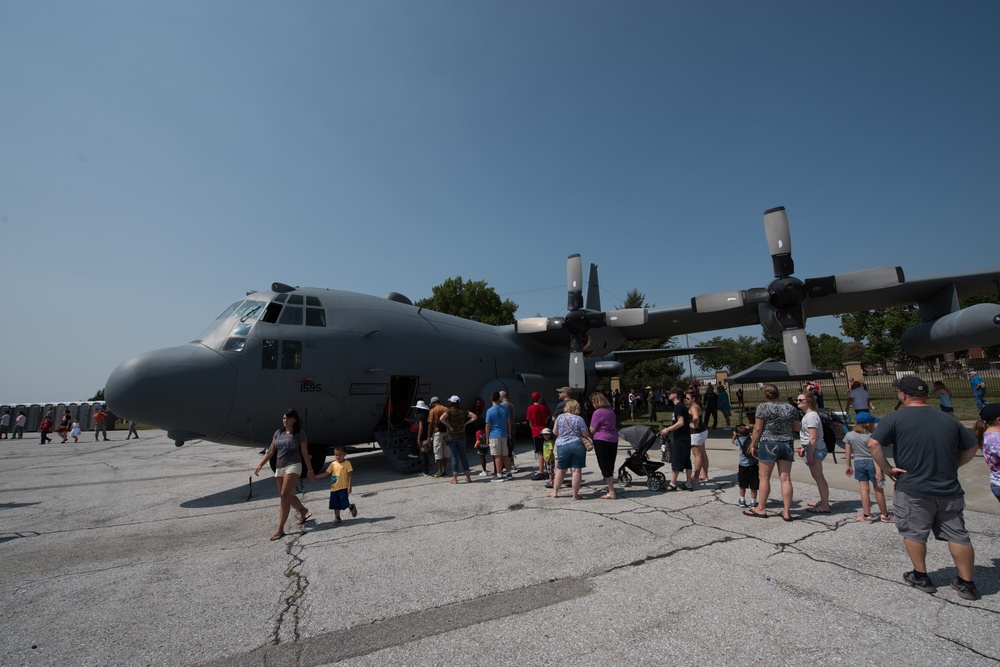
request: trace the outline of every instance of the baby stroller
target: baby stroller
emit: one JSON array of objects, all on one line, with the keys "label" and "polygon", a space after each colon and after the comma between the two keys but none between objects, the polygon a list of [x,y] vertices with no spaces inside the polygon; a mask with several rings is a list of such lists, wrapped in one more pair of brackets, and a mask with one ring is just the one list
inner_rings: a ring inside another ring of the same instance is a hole
[{"label": "baby stroller", "polygon": [[[626,459],[618,471],[618,483],[625,488],[631,485],[632,479],[631,471],[637,475],[647,477],[646,485],[649,490],[655,491],[659,490],[666,485],[666,476],[659,470],[665,463],[650,460],[647,453],[654,443],[659,444],[661,440],[658,431],[652,427],[644,425],[634,425],[619,430],[619,436],[627,441],[634,449],[628,450]],[[669,461],[669,447],[666,454]]]}]

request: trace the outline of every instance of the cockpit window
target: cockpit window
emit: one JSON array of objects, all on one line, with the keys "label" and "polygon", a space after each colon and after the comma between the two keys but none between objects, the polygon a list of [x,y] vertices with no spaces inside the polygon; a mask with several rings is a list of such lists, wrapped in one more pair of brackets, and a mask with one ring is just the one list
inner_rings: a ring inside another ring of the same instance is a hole
[{"label": "cockpit window", "polygon": [[240,318],[242,323],[248,320],[256,320],[260,315],[266,303],[258,301],[252,301],[248,300],[238,307],[235,313]]},{"label": "cockpit window", "polygon": [[318,297],[314,296],[306,296],[306,306],[312,306],[321,307],[322,305]]},{"label": "cockpit window", "polygon": [[248,323],[237,323],[234,327],[231,333],[231,336],[248,336],[251,329],[252,324]]},{"label": "cockpit window", "polygon": [[274,299],[275,302],[284,303],[289,295],[283,293],[282,294],[278,294]]},{"label": "cockpit window", "polygon": [[267,308],[261,318],[261,321],[268,323],[277,323],[282,307],[279,303],[272,302],[268,304]]},{"label": "cockpit window", "polygon": [[239,306],[243,304],[241,300],[230,305],[223,313],[219,315],[216,319],[223,319],[231,315]]},{"label": "cockpit window", "polygon": [[303,308],[294,306],[285,306],[282,311],[278,320],[277,324],[296,325],[303,325]]},{"label": "cockpit window", "polygon": [[321,308],[306,308],[306,325],[309,326],[326,327],[325,311]]},{"label": "cockpit window", "polygon": [[290,305],[303,305],[304,302],[303,295],[294,294],[289,296],[287,303]]},{"label": "cockpit window", "polygon": [[246,343],[246,338],[229,337],[225,342],[223,348],[224,351],[237,352],[241,352],[244,350]]}]

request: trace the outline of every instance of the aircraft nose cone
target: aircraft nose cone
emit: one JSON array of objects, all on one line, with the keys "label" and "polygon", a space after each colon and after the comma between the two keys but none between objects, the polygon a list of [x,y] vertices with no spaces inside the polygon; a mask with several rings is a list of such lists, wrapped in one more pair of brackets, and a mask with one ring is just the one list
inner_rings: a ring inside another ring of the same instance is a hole
[{"label": "aircraft nose cone", "polygon": [[200,344],[191,344],[149,352],[125,361],[113,371],[105,386],[105,398],[111,411],[121,417],[177,433],[180,440],[197,438],[218,439],[223,435],[234,399],[237,373],[235,368],[218,353]]}]

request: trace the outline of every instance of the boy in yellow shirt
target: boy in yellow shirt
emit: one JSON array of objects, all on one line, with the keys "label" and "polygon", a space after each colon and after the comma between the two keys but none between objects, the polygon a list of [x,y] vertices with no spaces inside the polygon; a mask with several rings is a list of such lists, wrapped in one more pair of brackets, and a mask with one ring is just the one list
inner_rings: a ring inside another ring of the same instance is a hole
[{"label": "boy in yellow shirt", "polygon": [[349,495],[353,490],[352,480],[353,476],[353,468],[351,463],[346,460],[346,450],[344,446],[339,445],[334,448],[335,459],[323,473],[315,475],[316,480],[332,475],[332,481],[329,508],[335,512],[334,526],[340,524],[341,520],[340,512],[345,509],[350,511],[352,518],[357,516],[356,506],[349,499]]}]

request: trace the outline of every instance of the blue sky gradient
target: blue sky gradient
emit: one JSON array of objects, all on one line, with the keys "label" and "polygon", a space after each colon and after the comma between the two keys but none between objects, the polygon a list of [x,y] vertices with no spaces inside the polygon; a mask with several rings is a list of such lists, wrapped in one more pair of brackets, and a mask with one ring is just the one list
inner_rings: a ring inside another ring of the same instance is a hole
[{"label": "blue sky gradient", "polygon": [[[772,278],[761,213],[779,204],[787,206],[799,278],[899,263],[911,278],[998,266],[989,241],[997,228],[1000,171],[998,3],[984,2],[605,2],[569,1],[291,2],[228,1],[151,3],[0,0],[0,233],[5,296],[0,401],[80,400],[98,390],[118,363],[139,352],[186,343],[246,290],[265,289],[275,281],[377,294],[400,291],[416,301],[450,276],[483,281],[520,305],[519,316],[560,315],[565,309],[565,256],[576,251],[600,266],[604,307],[617,305],[636,287],[656,306],[678,305],[697,294],[765,285]],[[839,333],[835,318],[812,321],[810,333]]]}]

